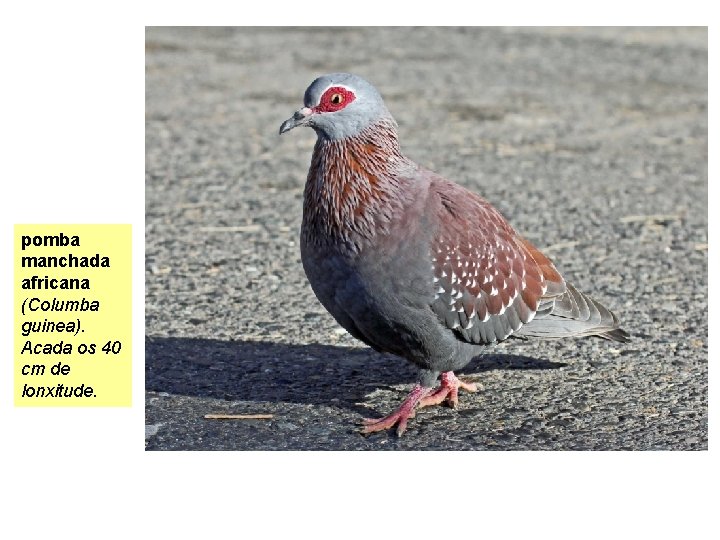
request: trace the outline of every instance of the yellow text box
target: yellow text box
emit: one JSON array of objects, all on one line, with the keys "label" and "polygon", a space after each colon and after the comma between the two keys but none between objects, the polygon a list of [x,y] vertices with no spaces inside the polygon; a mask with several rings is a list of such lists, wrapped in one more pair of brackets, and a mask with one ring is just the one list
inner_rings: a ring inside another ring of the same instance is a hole
[{"label": "yellow text box", "polygon": [[131,270],[131,224],[17,224],[14,229],[15,353],[14,377],[16,406],[131,406],[131,299],[132,295]]}]

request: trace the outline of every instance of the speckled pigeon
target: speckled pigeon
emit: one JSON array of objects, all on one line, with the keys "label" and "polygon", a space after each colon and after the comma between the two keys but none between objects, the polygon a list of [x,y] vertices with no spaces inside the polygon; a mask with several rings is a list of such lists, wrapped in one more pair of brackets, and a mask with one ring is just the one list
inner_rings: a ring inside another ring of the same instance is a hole
[{"label": "speckled pigeon", "polygon": [[305,91],[304,106],[280,126],[281,135],[297,126],[310,126],[318,134],[305,187],[300,251],[304,270],[319,301],[348,333],[375,349],[405,358],[420,368],[420,380],[396,411],[381,419],[365,419],[365,434],[397,427],[400,436],[418,408],[445,402],[456,407],[459,389],[475,392],[477,386],[460,381],[454,373],[483,351],[483,346],[515,336],[526,338],[560,338],[592,335],[624,343],[628,336],[612,312],[565,281],[551,261],[512,228],[503,216],[483,198],[408,159],[400,150],[396,124],[377,90],[364,79],[348,73],[334,73],[317,78]]}]

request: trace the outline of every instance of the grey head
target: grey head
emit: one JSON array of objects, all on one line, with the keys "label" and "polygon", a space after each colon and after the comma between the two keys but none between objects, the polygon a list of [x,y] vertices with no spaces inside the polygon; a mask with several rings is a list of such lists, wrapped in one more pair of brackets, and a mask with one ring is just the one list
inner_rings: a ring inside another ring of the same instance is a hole
[{"label": "grey head", "polygon": [[307,89],[304,96],[304,107],[295,112],[293,116],[284,122],[280,128],[280,135],[298,126],[312,127],[321,138],[336,140],[354,136],[380,119],[391,117],[378,91],[367,81],[356,75],[345,73],[334,73],[318,77]]}]

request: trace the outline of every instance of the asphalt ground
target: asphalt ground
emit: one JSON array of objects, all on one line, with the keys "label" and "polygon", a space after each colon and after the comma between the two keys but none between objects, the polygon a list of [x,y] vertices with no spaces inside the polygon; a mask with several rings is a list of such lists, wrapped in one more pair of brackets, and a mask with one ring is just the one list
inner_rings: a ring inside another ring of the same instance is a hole
[{"label": "asphalt ground", "polygon": [[[707,250],[707,33],[705,29],[299,28],[149,28],[146,33],[146,444],[147,450],[337,450],[341,449],[466,450],[707,450],[708,349]],[[481,194],[501,210],[518,230],[551,256],[567,279],[614,310],[633,339],[626,345],[595,339],[535,342],[511,340],[490,348],[460,373],[484,387],[478,394],[462,395],[458,410],[436,407],[420,411],[401,440],[391,432],[362,436],[356,423],[363,417],[385,415],[396,407],[414,382],[415,370],[406,361],[370,350],[341,330],[314,297],[302,271],[299,250],[302,192],[315,136],[312,130],[296,130],[280,138],[279,124],[301,106],[304,89],[316,76],[333,71],[353,71],[376,84],[399,125],[402,148],[411,158]],[[264,420],[210,420],[203,417],[212,413],[273,415]]]}]

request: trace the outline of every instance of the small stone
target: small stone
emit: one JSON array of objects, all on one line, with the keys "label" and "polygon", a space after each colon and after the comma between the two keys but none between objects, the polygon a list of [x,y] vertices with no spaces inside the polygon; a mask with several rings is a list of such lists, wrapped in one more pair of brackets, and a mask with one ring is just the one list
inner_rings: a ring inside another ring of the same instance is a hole
[{"label": "small stone", "polygon": [[151,425],[145,425],[145,439],[147,439],[157,434],[162,424],[155,424]]}]

